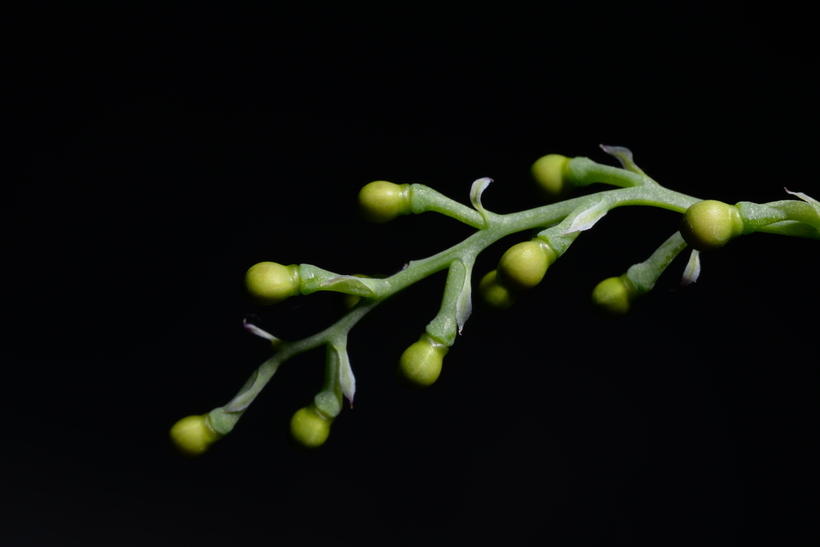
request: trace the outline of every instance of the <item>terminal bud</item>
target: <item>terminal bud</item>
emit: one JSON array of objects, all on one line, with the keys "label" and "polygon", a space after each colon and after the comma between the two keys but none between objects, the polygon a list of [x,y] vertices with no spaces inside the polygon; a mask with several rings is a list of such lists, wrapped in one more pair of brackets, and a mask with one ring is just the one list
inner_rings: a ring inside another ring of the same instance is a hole
[{"label": "terminal bud", "polygon": [[515,290],[523,290],[535,287],[543,278],[548,268],[555,259],[555,254],[546,243],[537,238],[533,240],[519,243],[507,250],[500,260],[497,270],[497,278],[503,285]]},{"label": "terminal bud", "polygon": [[593,305],[602,316],[613,318],[621,316],[627,313],[630,309],[632,301],[637,297],[637,292],[630,281],[623,275],[621,276],[608,278],[598,284],[593,291],[591,300]]},{"label": "terminal bud", "polygon": [[274,262],[261,262],[248,269],[245,278],[245,284],[249,295],[258,302],[265,305],[275,304],[291,296],[301,294],[301,282],[298,265],[285,266]]},{"label": "terminal bud", "polygon": [[293,416],[290,423],[290,430],[293,438],[301,447],[312,449],[323,445],[329,436],[330,428],[333,418],[328,416],[323,413],[313,404],[312,404],[297,411]]},{"label": "terminal bud", "polygon": [[499,280],[497,274],[497,270],[492,270],[485,275],[481,280],[479,284],[479,291],[487,305],[497,310],[505,310],[511,307],[516,300],[515,296],[508,287],[502,284]]},{"label": "terminal bud", "polygon": [[569,165],[570,158],[561,155],[551,154],[542,157],[535,162],[531,168],[531,172],[536,182],[549,198],[554,200],[566,196],[575,186],[569,174]]},{"label": "terminal bud", "polygon": [[448,351],[448,347],[436,341],[426,333],[403,353],[400,359],[399,371],[400,377],[413,387],[426,387],[432,385],[440,375],[444,357]]},{"label": "terminal bud", "polygon": [[387,222],[399,216],[412,213],[410,201],[409,188],[407,184],[399,185],[385,181],[374,181],[363,187],[359,194],[359,208],[363,217],[370,222],[381,223]]},{"label": "terminal bud", "polygon": [[206,452],[212,444],[223,437],[213,429],[206,414],[185,417],[174,424],[170,431],[170,437],[175,449],[182,454],[186,456],[193,457],[199,456]]},{"label": "terminal bud", "polygon": [[744,224],[739,209],[735,206],[713,200],[705,200],[690,206],[684,214],[679,230],[687,244],[697,251],[705,251],[717,249],[723,246],[732,239],[743,234]]}]

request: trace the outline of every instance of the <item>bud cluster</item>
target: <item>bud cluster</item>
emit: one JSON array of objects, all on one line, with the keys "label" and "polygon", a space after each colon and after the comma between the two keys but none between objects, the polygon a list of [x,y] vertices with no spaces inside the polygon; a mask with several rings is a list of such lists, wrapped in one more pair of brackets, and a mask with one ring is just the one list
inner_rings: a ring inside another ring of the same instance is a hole
[{"label": "bud cluster", "polygon": [[[602,145],[602,150],[619,160],[621,169],[585,159],[551,154],[536,160],[531,170],[534,180],[554,203],[502,216],[486,210],[480,198],[492,180],[486,177],[474,181],[469,195],[471,208],[420,184],[397,184],[380,180],[365,185],[359,193],[359,209],[364,219],[381,224],[403,215],[433,212],[445,215],[474,228],[477,232],[451,248],[424,259],[411,261],[395,275],[381,279],[355,275],[342,275],[307,264],[287,265],[263,261],[246,270],[245,283],[248,296],[260,304],[273,305],[295,295],[308,295],[318,291],[333,291],[347,295],[350,304],[343,317],[323,331],[299,341],[284,341],[245,321],[245,329],[270,341],[274,353],[252,375],[236,396],[226,405],[207,414],[183,418],[170,429],[174,448],[187,456],[199,456],[230,430],[283,363],[293,356],[318,347],[326,347],[325,384],[308,405],[296,411],[289,424],[293,439],[302,446],[313,449],[327,442],[332,424],[342,411],[345,399],[353,406],[356,383],[347,350],[348,332],[358,321],[378,305],[413,284],[440,271],[448,271],[440,310],[416,342],[410,345],[398,358],[398,376],[402,383],[411,387],[430,387],[441,376],[443,360],[463,330],[472,310],[472,270],[479,253],[504,237],[525,231],[536,236],[514,245],[502,255],[496,268],[480,278],[479,291],[491,308],[508,309],[522,293],[539,285],[554,262],[568,250],[580,233],[592,229],[612,208],[642,204],[681,213],[681,226],[644,261],[631,266],[625,273],[602,280],[592,291],[592,304],[607,317],[625,315],[639,297],[649,292],[670,263],[687,247],[692,249],[682,284],[690,284],[700,275],[700,252],[718,249],[737,237],[757,231],[820,239],[820,202],[798,192],[788,192],[800,199],[758,204],[743,202],[733,205],[711,200],[704,201],[663,188],[636,165],[629,149]],[[566,199],[574,188],[597,183],[609,184],[617,189]]]}]

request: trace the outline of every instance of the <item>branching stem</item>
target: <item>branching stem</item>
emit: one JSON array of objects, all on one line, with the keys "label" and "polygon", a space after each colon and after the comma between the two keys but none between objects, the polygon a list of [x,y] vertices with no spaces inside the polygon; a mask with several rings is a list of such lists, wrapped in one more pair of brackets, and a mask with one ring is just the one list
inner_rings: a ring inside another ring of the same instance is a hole
[{"label": "branching stem", "polygon": [[[590,228],[610,210],[626,206],[651,206],[689,215],[708,202],[664,188],[635,165],[630,150],[618,147],[601,147],[621,162],[623,169],[599,164],[586,158],[567,159],[562,156],[547,156],[541,167],[550,187],[559,193],[565,183],[575,187],[603,183],[618,187],[524,211],[502,215],[486,211],[481,204],[480,195],[491,179],[478,179],[471,192],[472,209],[424,185],[396,185],[382,181],[367,186],[367,202],[378,209],[370,217],[378,221],[386,221],[400,214],[435,212],[451,217],[476,229],[475,233],[449,249],[424,259],[411,261],[404,269],[386,279],[365,279],[336,274],[311,265],[287,266],[264,262],[260,272],[275,272],[281,285],[273,284],[272,302],[295,294],[329,290],[360,296],[359,303],[333,325],[314,335],[295,342],[282,341],[265,333],[274,343],[275,353],[256,370],[239,392],[227,405],[215,409],[208,414],[209,426],[221,436],[231,431],[241,416],[283,363],[296,355],[324,345],[328,347],[328,364],[324,389],[316,397],[313,408],[323,414],[317,418],[307,410],[299,419],[318,421],[326,434],[328,425],[321,425],[326,418],[332,421],[342,407],[342,392],[352,403],[355,383],[346,350],[348,333],[357,322],[385,300],[434,273],[449,269],[441,308],[418,343],[406,355],[410,367],[441,365],[441,358],[460,332],[471,311],[471,286],[472,268],[479,253],[506,236],[523,231],[541,229],[537,242],[516,256],[529,257],[542,267],[534,283],[538,282],[549,264],[563,254],[579,233]],[[763,204],[743,202],[731,207],[718,203],[718,211],[731,210],[743,223],[736,234],[730,230],[727,237],[759,231],[820,239],[820,203],[804,194],[790,192],[804,201],[787,200]],[[624,313],[634,298],[650,290],[661,273],[688,244],[697,248],[687,234],[700,234],[690,227],[689,232],[676,232],[644,262],[633,266],[623,276],[603,281],[593,295],[613,313]],[[711,212],[704,208],[707,222],[714,222]],[[710,224],[706,236],[714,234]],[[689,273],[691,283],[697,273]]]}]

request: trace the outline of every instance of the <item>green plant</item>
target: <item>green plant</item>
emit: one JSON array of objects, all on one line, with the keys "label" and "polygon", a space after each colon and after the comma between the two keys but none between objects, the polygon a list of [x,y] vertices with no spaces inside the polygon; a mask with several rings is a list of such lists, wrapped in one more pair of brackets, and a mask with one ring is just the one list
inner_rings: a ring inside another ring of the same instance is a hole
[{"label": "green plant", "polygon": [[[325,384],[309,405],[296,412],[291,421],[292,436],[305,447],[318,447],[326,441],[333,420],[341,413],[344,397],[352,404],[355,392],[355,380],[347,350],[348,333],[356,323],[383,301],[433,273],[448,269],[441,309],[419,338],[399,358],[399,376],[409,386],[430,386],[440,375],[444,358],[469,317],[472,309],[472,271],[477,255],[501,238],[519,232],[537,230],[535,237],[512,246],[502,257],[496,269],[483,276],[478,287],[487,304],[502,309],[511,307],[520,293],[539,284],[550,266],[566,252],[576,238],[616,207],[636,205],[664,208],[683,215],[679,231],[671,235],[648,259],[629,268],[623,275],[603,280],[592,292],[592,302],[602,314],[615,317],[625,314],[636,299],[651,290],[659,276],[686,246],[692,249],[683,277],[684,286],[695,281],[700,273],[700,253],[717,249],[739,236],[759,232],[820,239],[820,203],[804,194],[785,191],[802,199],[759,204],[742,202],[733,205],[711,200],[704,201],[663,187],[639,169],[627,148],[602,146],[603,150],[619,160],[621,168],[599,164],[587,158],[549,155],[537,160],[531,170],[536,181],[555,203],[507,215],[494,214],[483,207],[480,196],[492,180],[485,178],[474,181],[470,195],[472,209],[425,186],[375,181],[363,187],[358,198],[363,216],[374,222],[387,222],[399,216],[434,211],[453,218],[477,230],[460,243],[426,259],[411,262],[402,271],[383,279],[338,274],[307,264],[286,266],[271,262],[258,263],[246,272],[248,294],[262,304],[274,304],[292,296],[328,291],[342,292],[357,299],[345,316],[321,332],[298,341],[283,341],[246,322],[246,329],[271,341],[274,352],[252,375],[235,397],[226,405],[201,416],[190,416],[177,422],[171,430],[171,439],[181,452],[190,456],[204,453],[212,443],[228,433],[282,364],[297,354],[322,346],[326,348]],[[573,189],[599,182],[618,187],[568,199]]]}]

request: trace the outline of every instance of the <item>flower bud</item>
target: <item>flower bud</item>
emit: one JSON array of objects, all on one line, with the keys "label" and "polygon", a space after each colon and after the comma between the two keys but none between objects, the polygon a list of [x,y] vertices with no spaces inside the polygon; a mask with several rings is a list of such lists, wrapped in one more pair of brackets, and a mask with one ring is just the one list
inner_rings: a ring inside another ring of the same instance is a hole
[{"label": "flower bud", "polygon": [[298,265],[285,266],[274,262],[261,262],[248,269],[245,278],[245,284],[249,295],[258,302],[265,305],[275,304],[291,296],[300,294],[301,283]]},{"label": "flower bud", "polygon": [[401,378],[413,387],[426,387],[432,385],[438,378],[442,369],[443,357],[448,353],[448,347],[443,344],[437,342],[425,333],[403,353],[400,359],[399,373]]},{"label": "flower bud", "polygon": [[316,408],[314,403],[297,411],[293,416],[290,423],[290,429],[293,439],[302,446],[306,448],[316,448],[324,444],[328,437],[333,418],[327,416]]},{"label": "flower bud", "polygon": [[531,169],[532,175],[539,186],[547,195],[550,199],[556,199],[567,195],[575,186],[569,175],[568,168],[569,158],[561,155],[551,154],[542,157],[535,162]]},{"label": "flower bud", "polygon": [[213,430],[206,415],[187,416],[180,420],[173,425],[170,431],[170,437],[175,449],[182,454],[186,456],[193,457],[198,456],[206,452],[212,444],[221,438],[220,434]]},{"label": "flower bud", "polygon": [[377,223],[383,223],[391,220],[401,215],[412,213],[410,202],[409,185],[405,184],[399,185],[385,181],[374,181],[363,187],[359,194],[359,205],[361,213],[366,220]]},{"label": "flower bud", "polygon": [[507,250],[500,260],[497,270],[497,277],[501,284],[515,290],[529,289],[536,286],[543,278],[555,255],[548,245],[540,240],[536,239],[519,243]]},{"label": "flower bud", "polygon": [[633,286],[625,276],[607,278],[598,284],[593,291],[591,300],[597,311],[607,317],[615,318],[626,314],[629,310],[632,302],[636,296],[636,292]]},{"label": "flower bud", "polygon": [[510,308],[515,301],[515,297],[510,289],[500,283],[497,277],[497,270],[492,270],[483,277],[479,284],[479,291],[487,305],[498,310],[504,310]]},{"label": "flower bud", "polygon": [[732,239],[742,234],[744,229],[744,223],[739,210],[736,206],[713,200],[705,200],[690,206],[684,214],[679,230],[687,244],[697,251],[704,251],[717,249],[723,246]]}]

